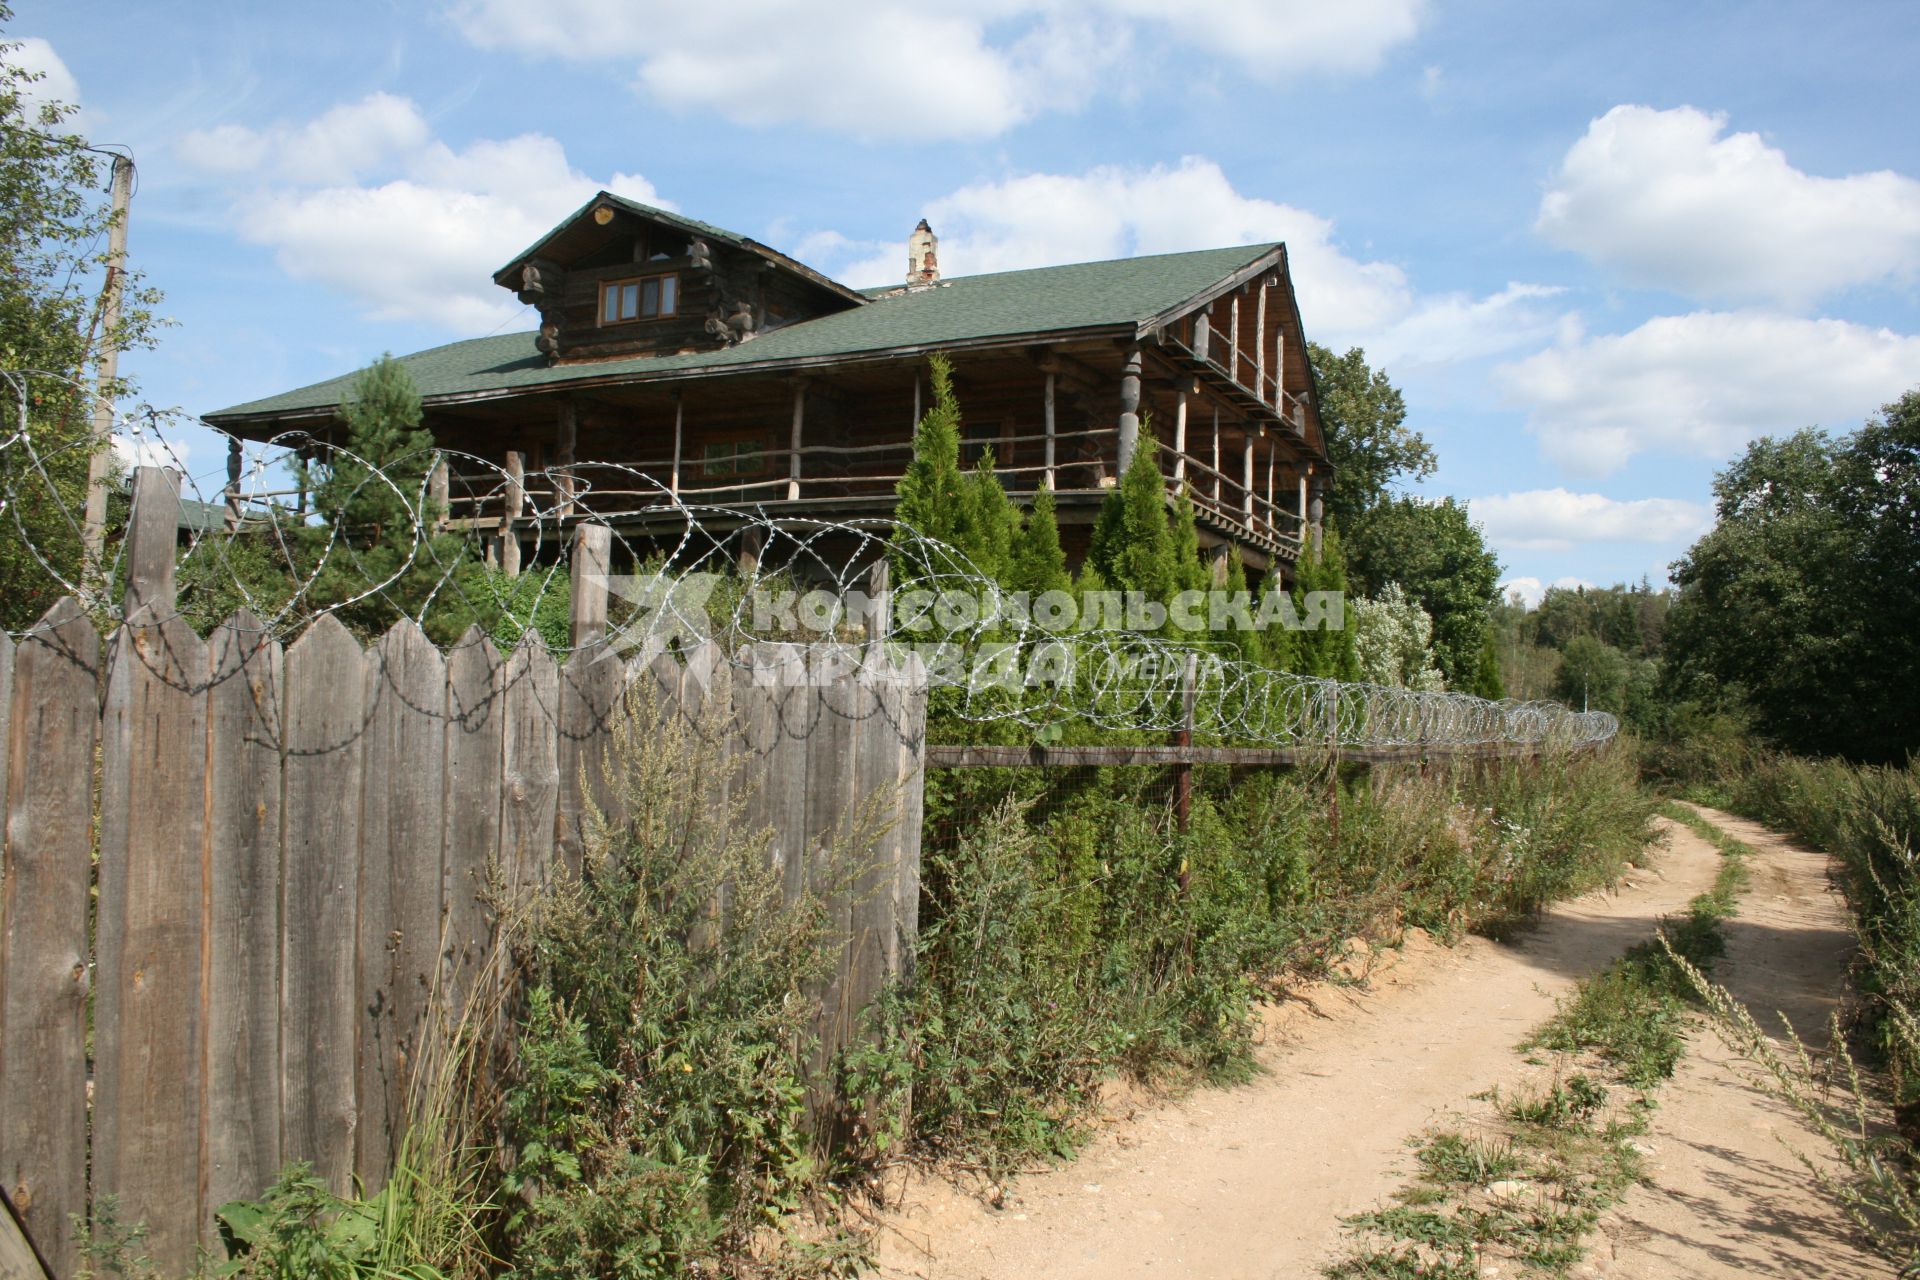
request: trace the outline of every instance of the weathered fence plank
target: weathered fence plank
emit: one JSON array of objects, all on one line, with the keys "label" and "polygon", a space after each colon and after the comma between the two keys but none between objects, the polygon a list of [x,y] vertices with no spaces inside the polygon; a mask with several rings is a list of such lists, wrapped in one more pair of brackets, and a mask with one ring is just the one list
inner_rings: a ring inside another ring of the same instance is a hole
[{"label": "weathered fence plank", "polygon": [[282,1159],[309,1161],[336,1193],[349,1191],[355,1156],[356,909],[361,819],[365,662],[359,643],[330,613],[321,617],[286,651],[281,1056],[282,1082]]},{"label": "weathered fence plank", "polygon": [[[111,644],[102,740],[94,1034],[93,1197],[97,1208],[103,1196],[114,1196],[123,1221],[147,1223],[146,1249],[164,1271],[184,1271],[192,1266],[199,1239],[198,1167],[200,1158],[201,1012],[207,653],[203,643],[165,597],[171,574],[157,574],[145,590],[146,608],[116,632]],[[171,525],[161,559],[172,562]],[[169,615],[163,622],[143,623],[140,618]]]},{"label": "weathered fence plank", "polygon": [[818,992],[812,1072],[817,1113],[833,1100],[830,1089],[822,1091],[833,1057],[848,1040],[854,1012],[848,1004],[854,881],[858,863],[869,851],[857,845],[854,819],[858,802],[856,796],[855,716],[861,692],[850,666],[837,651],[822,649],[808,653],[807,673],[813,686],[804,690],[816,708],[804,742],[806,772],[804,833],[805,889],[823,905],[833,963]]},{"label": "weathered fence plank", "polygon": [[604,771],[611,726],[623,693],[626,668],[617,651],[602,641],[576,651],[560,670],[558,762],[560,787],[557,838],[560,856],[571,871],[578,873],[581,863],[583,823],[590,804],[604,813],[611,802]]},{"label": "weathered fence plank", "polygon": [[920,655],[908,652],[904,661],[900,731],[901,777],[900,808],[897,820],[902,842],[899,872],[894,884],[896,935],[889,970],[904,980],[913,976],[914,942],[917,936],[920,900],[927,704],[929,677]]},{"label": "weathered fence plank", "polygon": [[558,741],[559,674],[555,663],[537,639],[529,636],[512,654],[506,666],[503,702],[503,747],[500,856],[501,872],[516,897],[545,882],[553,861],[560,783]]},{"label": "weathered fence plank", "polygon": [[504,672],[501,657],[491,641],[476,627],[470,629],[448,657],[447,784],[447,834],[445,850],[446,922],[444,969],[449,1006],[457,1012],[472,989],[472,975],[483,962],[490,935],[482,900],[490,866],[501,850],[503,770]]},{"label": "weathered fence plank", "polygon": [[78,1267],[70,1216],[86,1213],[87,1129],[86,999],[89,973],[88,916],[95,744],[99,727],[100,640],[78,604],[67,598],[56,603],[15,649],[8,752],[4,914],[0,935],[0,1178],[25,1228],[58,1275],[71,1275]]},{"label": "weathered fence plank", "polygon": [[206,1194],[201,1229],[210,1231],[208,1212],[234,1199],[257,1196],[280,1168],[279,984],[283,654],[258,619],[243,609],[214,632],[209,647],[211,679],[207,711],[208,999],[206,1014]]},{"label": "weathered fence plank", "polygon": [[356,1172],[367,1186],[384,1183],[396,1141],[405,1128],[408,1079],[427,1027],[424,1014],[438,985],[446,827],[447,667],[442,655],[415,623],[402,619],[367,652],[365,666],[366,731],[363,739],[358,916]]}]

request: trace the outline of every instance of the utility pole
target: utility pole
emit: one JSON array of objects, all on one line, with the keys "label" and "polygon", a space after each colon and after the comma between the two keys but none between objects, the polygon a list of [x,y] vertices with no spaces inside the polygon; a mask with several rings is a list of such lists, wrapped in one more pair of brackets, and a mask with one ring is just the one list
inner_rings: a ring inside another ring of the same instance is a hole
[{"label": "utility pole", "polygon": [[85,510],[84,543],[86,566],[90,573],[99,571],[104,555],[108,475],[110,467],[113,408],[110,392],[117,379],[118,349],[127,246],[127,225],[134,167],[130,156],[114,155],[111,174],[112,219],[110,224],[108,256],[99,330],[102,345],[97,368],[97,380],[91,424],[91,445]]}]

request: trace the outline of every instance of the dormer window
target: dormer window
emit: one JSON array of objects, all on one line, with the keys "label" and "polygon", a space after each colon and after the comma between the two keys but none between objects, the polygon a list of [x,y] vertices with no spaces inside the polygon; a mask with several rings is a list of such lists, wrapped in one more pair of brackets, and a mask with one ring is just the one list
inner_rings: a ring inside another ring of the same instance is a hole
[{"label": "dormer window", "polygon": [[677,313],[677,274],[663,274],[634,279],[610,281],[601,284],[600,319],[602,324],[614,324],[668,317]]}]

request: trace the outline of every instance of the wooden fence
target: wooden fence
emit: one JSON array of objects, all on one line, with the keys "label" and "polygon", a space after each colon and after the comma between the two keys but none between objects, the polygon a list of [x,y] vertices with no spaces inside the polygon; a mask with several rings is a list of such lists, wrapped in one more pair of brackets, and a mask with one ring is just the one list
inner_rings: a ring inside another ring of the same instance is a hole
[{"label": "wooden fence", "polygon": [[429,1000],[457,993],[493,940],[478,890],[491,869],[511,883],[537,883],[557,858],[579,862],[581,821],[627,689],[647,680],[684,711],[718,697],[760,783],[747,818],[772,830],[791,887],[818,885],[820,859],[870,797],[898,788],[899,813],[861,862],[871,869],[828,903],[845,941],[819,1015],[826,1050],[843,1043],[857,1011],[909,954],[917,913],[925,676],[891,667],[878,649],[860,666],[828,667],[819,654],[763,644],[729,662],[709,644],[686,657],[623,657],[604,641],[606,530],[583,528],[574,561],[575,652],[560,665],[535,641],[504,654],[475,630],[444,654],[408,622],[366,647],[326,615],[284,650],[243,612],[201,640],[173,609],[177,478],[144,467],[136,476],[126,621],[104,640],[76,603],[62,600],[18,646],[0,634],[0,806],[5,832],[0,925],[0,1180],[39,1252],[59,1278],[77,1269],[71,1220],[111,1193],[122,1221],[145,1221],[155,1262],[184,1272],[226,1200],[257,1194],[285,1162],[307,1159],[338,1189],[383,1181],[404,1102],[409,1056]]}]

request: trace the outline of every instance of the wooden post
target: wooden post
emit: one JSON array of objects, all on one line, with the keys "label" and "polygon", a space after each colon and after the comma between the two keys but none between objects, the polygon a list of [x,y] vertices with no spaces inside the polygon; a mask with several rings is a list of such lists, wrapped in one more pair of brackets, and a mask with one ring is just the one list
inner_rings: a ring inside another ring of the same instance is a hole
[{"label": "wooden post", "polygon": [[1216,507],[1220,506],[1222,499],[1222,462],[1220,420],[1220,411],[1217,404],[1213,407],[1212,422],[1212,448],[1213,494]]},{"label": "wooden post", "polygon": [[1298,504],[1299,532],[1304,538],[1307,522],[1308,490],[1308,470],[1302,470],[1298,476]]},{"label": "wooden post", "polygon": [[611,529],[603,525],[582,524],[576,528],[571,566],[570,587],[571,646],[578,649],[605,639],[608,614],[608,573],[611,543]]},{"label": "wooden post", "polygon": [[574,479],[570,470],[575,463],[577,442],[577,407],[571,398],[564,398],[559,402],[554,480],[557,501],[556,512],[562,517],[573,514],[575,490]]},{"label": "wooden post", "polygon": [[1189,395],[1195,382],[1191,377],[1182,380],[1178,388],[1176,401],[1174,446],[1175,452],[1174,479],[1177,485],[1184,481],[1186,472],[1187,436],[1189,408]]},{"label": "wooden post", "polygon": [[1243,454],[1243,505],[1245,517],[1250,527],[1254,514],[1254,437],[1252,425],[1246,422],[1243,426],[1244,437]]},{"label": "wooden post", "polygon": [[1266,321],[1268,285],[1264,277],[1257,291],[1255,314],[1256,359],[1255,364],[1255,391],[1257,398],[1266,399],[1265,383],[1266,373]]},{"label": "wooden post", "polygon": [[877,644],[886,638],[891,619],[891,610],[888,562],[884,555],[876,561],[869,572],[868,585],[868,601],[865,623],[866,635],[869,643]]},{"label": "wooden post", "polygon": [[1267,492],[1266,496],[1268,512],[1267,516],[1269,527],[1277,532],[1277,524],[1275,520],[1275,477],[1277,446],[1277,441],[1270,441],[1267,462]]},{"label": "wooden post", "polygon": [[[123,601],[123,616],[131,622],[144,606],[163,617],[174,614],[175,586],[175,563],[179,517],[179,475],[165,468],[143,466],[135,469],[130,520],[126,540],[126,589]],[[148,617],[146,621],[158,621],[159,617]]]},{"label": "wooden post", "polygon": [[227,482],[224,494],[225,505],[224,528],[230,533],[238,530],[241,519],[241,499],[240,480],[242,469],[242,446],[238,437],[230,437],[228,443],[227,472]]},{"label": "wooden post", "polygon": [[1141,393],[1142,354],[1140,348],[1136,346],[1128,348],[1122,374],[1118,431],[1118,472],[1123,477],[1130,466],[1138,442],[1139,428],[1139,409]]},{"label": "wooden post", "polygon": [[430,474],[428,500],[432,514],[432,527],[435,534],[444,533],[448,527],[450,494],[449,463],[444,453],[436,453],[435,462]]},{"label": "wooden post", "polygon": [[684,404],[682,394],[677,391],[673,393],[674,413],[673,447],[669,486],[670,493],[677,497],[681,487],[681,475],[683,452],[683,418]]},{"label": "wooden post", "polygon": [[1211,303],[1208,308],[1201,311],[1195,316],[1193,351],[1196,358],[1202,361],[1208,360],[1211,334],[1210,313]]},{"label": "wooden post", "polygon": [[192,1267],[197,1247],[201,1209],[196,1176],[200,1154],[203,896],[207,654],[203,643],[180,616],[173,600],[179,477],[168,469],[141,467],[135,471],[133,509],[126,544],[126,621],[113,635],[102,721],[96,915],[92,1171],[96,1205],[115,1195],[133,1220],[151,1227],[145,1246],[166,1274]]},{"label": "wooden post", "polygon": [[1045,375],[1044,410],[1044,474],[1046,487],[1051,490],[1056,489],[1056,374],[1049,370]]},{"label": "wooden post", "polygon": [[1279,321],[1275,326],[1275,346],[1273,402],[1275,409],[1284,415],[1285,347],[1285,311],[1283,310]]},{"label": "wooden post", "polygon": [[758,526],[750,526],[741,530],[737,561],[738,572],[742,578],[750,579],[757,575],[764,543],[764,530]]},{"label": "wooden post", "polygon": [[111,437],[113,421],[113,403],[108,394],[116,384],[119,353],[116,333],[121,321],[127,247],[127,227],[135,164],[130,156],[114,155],[111,166],[111,217],[108,229],[108,248],[98,331],[107,337],[100,345],[94,396],[83,536],[84,560],[90,575],[101,568],[106,526],[107,482],[112,463]]},{"label": "wooden post", "polygon": [[917,439],[918,431],[923,414],[922,405],[922,387],[919,375],[916,371],[913,383],[913,419],[911,425],[912,435]]},{"label": "wooden post", "polygon": [[[1184,668],[1182,684],[1182,709],[1180,727],[1172,734],[1172,745],[1179,748],[1191,748],[1197,697],[1197,654],[1188,654]],[[1175,767],[1175,810],[1178,830],[1184,833],[1189,829],[1191,802],[1191,758],[1184,755]],[[1183,895],[1188,891],[1190,878],[1189,867],[1183,856],[1178,873],[1178,884]]]},{"label": "wooden post", "polygon": [[523,514],[525,502],[524,474],[525,456],[522,451],[508,450],[505,456],[507,479],[502,516],[499,528],[499,564],[504,574],[509,577],[517,576],[521,566],[521,551],[516,529],[516,520]]},{"label": "wooden post", "polygon": [[1240,344],[1240,312],[1238,290],[1229,298],[1228,357],[1227,371],[1234,382],[1241,382],[1239,367],[1241,357]]},{"label": "wooden post", "polygon": [[805,381],[799,381],[794,386],[789,455],[789,475],[787,487],[787,498],[791,501],[800,498],[802,432],[803,428],[806,386]]}]

